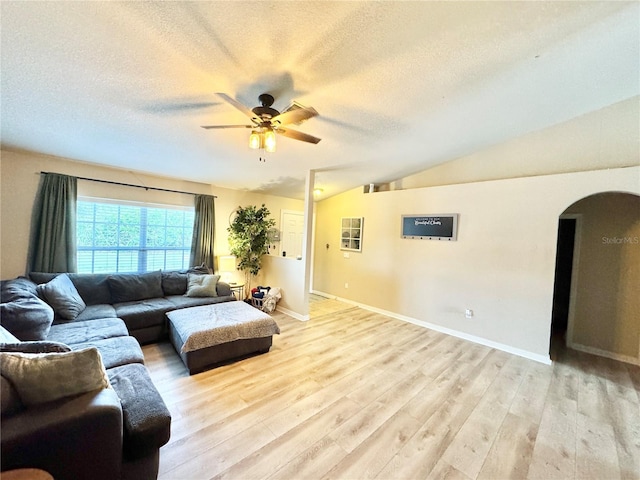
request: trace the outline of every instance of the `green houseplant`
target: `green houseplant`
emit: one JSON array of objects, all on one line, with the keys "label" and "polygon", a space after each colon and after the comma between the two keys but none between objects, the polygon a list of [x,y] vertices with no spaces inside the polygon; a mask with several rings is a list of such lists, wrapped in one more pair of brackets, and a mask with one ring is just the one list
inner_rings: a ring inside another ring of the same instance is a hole
[{"label": "green houseplant", "polygon": [[268,233],[269,229],[275,226],[275,221],[269,218],[270,212],[263,203],[260,208],[254,206],[238,207],[235,217],[228,228],[229,235],[230,253],[236,257],[238,262],[237,268],[245,273],[245,295],[249,296],[251,289],[251,279],[260,272],[262,256],[268,252],[269,242]]}]

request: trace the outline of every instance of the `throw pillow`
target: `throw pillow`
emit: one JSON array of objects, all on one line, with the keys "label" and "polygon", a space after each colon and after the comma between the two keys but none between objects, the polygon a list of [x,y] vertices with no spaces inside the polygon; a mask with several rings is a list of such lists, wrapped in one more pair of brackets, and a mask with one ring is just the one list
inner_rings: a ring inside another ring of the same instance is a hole
[{"label": "throw pillow", "polygon": [[[44,340],[47,336],[54,318],[54,311],[47,303],[36,296],[34,283],[33,288],[33,293],[29,290],[21,290],[18,286],[20,278],[15,281],[11,280],[2,283],[3,301],[5,303],[0,303],[0,324],[9,332],[18,339],[23,341],[34,340]],[[4,295],[10,289],[15,289],[20,290],[10,294]],[[9,297],[12,300],[4,300]]]},{"label": "throw pillow", "polygon": [[140,274],[125,274],[111,275],[107,278],[111,294],[113,303],[120,303],[163,297],[164,295],[162,288],[162,279],[161,270]]},{"label": "throw pillow", "polygon": [[0,366],[4,377],[8,379],[16,390],[22,403],[27,407],[96,390],[110,387],[107,375],[98,350],[94,347],[63,353],[33,354],[0,352]]},{"label": "throw pillow", "polygon": [[204,263],[200,264],[202,265],[194,266],[190,267],[187,271],[187,273],[200,274],[211,274],[214,272]]},{"label": "throw pillow", "polygon": [[11,302],[31,296],[37,296],[37,284],[25,277],[17,277],[17,278],[6,280],[2,280],[0,283],[0,298],[2,303]]},{"label": "throw pillow", "polygon": [[188,284],[186,296],[191,297],[217,297],[217,283],[221,275],[208,275],[188,274]]},{"label": "throw pillow", "polygon": [[73,320],[87,307],[79,294],[75,286],[67,274],[64,273],[57,276],[47,283],[38,285],[37,289],[38,293],[48,304],[52,306],[56,314],[63,319]]}]

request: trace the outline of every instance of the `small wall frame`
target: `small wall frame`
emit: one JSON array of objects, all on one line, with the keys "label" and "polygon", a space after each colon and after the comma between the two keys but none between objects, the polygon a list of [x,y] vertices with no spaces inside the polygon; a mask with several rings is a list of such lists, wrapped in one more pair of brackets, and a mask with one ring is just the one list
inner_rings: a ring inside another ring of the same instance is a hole
[{"label": "small wall frame", "polygon": [[352,251],[362,251],[363,217],[343,217],[341,220],[341,250]]}]

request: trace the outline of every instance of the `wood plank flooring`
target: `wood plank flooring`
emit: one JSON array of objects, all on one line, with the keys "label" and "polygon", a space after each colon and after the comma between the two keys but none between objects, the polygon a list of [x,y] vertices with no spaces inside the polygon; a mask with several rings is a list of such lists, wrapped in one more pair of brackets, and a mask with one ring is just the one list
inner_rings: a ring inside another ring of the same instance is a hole
[{"label": "wood plank flooring", "polygon": [[143,349],[151,375],[173,416],[171,441],[161,449],[159,479],[464,479],[640,479],[640,368],[574,351],[561,351],[551,367],[331,300],[316,299],[311,305],[311,320],[303,323],[280,313],[273,314],[281,329],[270,352],[190,377],[170,343],[147,345]]}]

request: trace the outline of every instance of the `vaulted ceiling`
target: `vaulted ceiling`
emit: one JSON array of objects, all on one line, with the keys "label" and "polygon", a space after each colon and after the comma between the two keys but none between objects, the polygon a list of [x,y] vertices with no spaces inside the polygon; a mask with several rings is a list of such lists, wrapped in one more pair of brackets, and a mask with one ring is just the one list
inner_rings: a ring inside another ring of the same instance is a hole
[{"label": "vaulted ceiling", "polygon": [[[317,170],[317,183],[328,196],[363,184],[387,182],[639,95],[639,2],[306,2],[227,1],[221,2],[31,2],[1,1],[0,129],[2,146],[150,173],[302,199],[306,171]],[[266,91],[276,98],[274,107],[281,110],[295,100],[321,114],[294,128],[323,139],[317,146],[278,136],[277,153],[270,154],[248,149],[248,129],[204,130],[201,125],[247,123],[243,114],[214,94],[222,91],[250,107],[258,106],[258,95]]]}]

